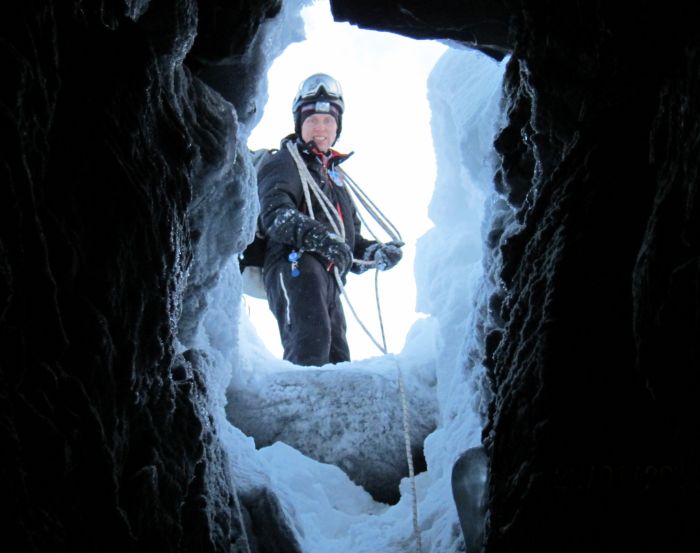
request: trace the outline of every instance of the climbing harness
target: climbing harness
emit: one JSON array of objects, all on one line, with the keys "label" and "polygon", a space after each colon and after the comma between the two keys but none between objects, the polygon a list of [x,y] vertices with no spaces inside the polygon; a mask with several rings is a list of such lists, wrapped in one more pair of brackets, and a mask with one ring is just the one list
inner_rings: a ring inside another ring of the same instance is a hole
[{"label": "climbing harness", "polygon": [[[344,226],[337,211],[330,200],[322,191],[310,173],[297,148],[289,142],[287,147],[299,171],[303,190],[310,217],[314,218],[310,195],[313,193],[336,234],[345,239]],[[376,221],[389,236],[393,242],[403,244],[399,231],[395,227],[359,186],[342,168],[338,168],[347,190],[351,191],[348,195],[363,225],[378,243],[383,244],[363,218],[361,210],[357,209],[358,201],[367,213]],[[404,441],[412,495],[413,536],[416,542],[417,552],[421,553],[422,547],[420,530],[418,522],[417,499],[414,468],[411,451],[409,414],[404,381],[400,365],[397,359],[393,357],[396,364],[399,392],[401,401]],[[337,267],[333,266],[334,277],[339,289],[354,317],[365,333],[384,355],[389,355],[387,345],[379,297],[378,278],[379,270],[375,270],[375,295],[382,343],[376,339],[361,321],[348,297]],[[371,265],[375,262],[353,259],[353,263]],[[298,255],[293,261],[298,261]]]}]

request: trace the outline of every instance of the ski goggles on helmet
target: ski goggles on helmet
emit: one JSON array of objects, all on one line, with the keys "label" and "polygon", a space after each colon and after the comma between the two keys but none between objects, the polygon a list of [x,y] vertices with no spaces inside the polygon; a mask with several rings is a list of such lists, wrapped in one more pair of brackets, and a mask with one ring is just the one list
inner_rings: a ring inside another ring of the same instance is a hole
[{"label": "ski goggles on helmet", "polygon": [[316,99],[325,99],[331,101],[342,111],[344,110],[344,104],[342,96],[342,88],[338,81],[326,74],[319,73],[311,76],[304,80],[300,85],[295,99],[294,106],[294,111],[303,103]]},{"label": "ski goggles on helmet", "polygon": [[302,114],[307,112],[316,113],[327,113],[333,115],[337,119],[341,115],[339,109],[328,101],[317,101],[303,104],[300,109]]}]

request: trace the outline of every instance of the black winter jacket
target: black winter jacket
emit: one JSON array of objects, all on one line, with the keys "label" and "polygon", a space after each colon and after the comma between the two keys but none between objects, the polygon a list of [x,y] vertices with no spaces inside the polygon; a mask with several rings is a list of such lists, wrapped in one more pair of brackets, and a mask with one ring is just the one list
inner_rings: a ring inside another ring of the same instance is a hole
[{"label": "black winter jacket", "polygon": [[[311,229],[321,226],[331,232],[332,228],[317,200],[311,195],[314,218],[309,217],[299,173],[296,165],[285,144],[290,141],[297,147],[307,167],[324,194],[336,205],[340,208],[345,229],[345,240],[352,250],[355,258],[362,259],[365,251],[374,241],[363,238],[360,233],[360,221],[344,186],[336,184],[327,173],[349,157],[333,151],[325,169],[322,160],[294,135],[290,135],[282,141],[280,149],[263,167],[258,176],[258,187],[261,210],[260,217],[260,227],[267,238],[264,271],[282,259],[286,260],[290,251],[301,249],[304,237]],[[353,266],[353,272],[362,272],[360,268]],[[291,216],[290,209],[296,212]]]}]

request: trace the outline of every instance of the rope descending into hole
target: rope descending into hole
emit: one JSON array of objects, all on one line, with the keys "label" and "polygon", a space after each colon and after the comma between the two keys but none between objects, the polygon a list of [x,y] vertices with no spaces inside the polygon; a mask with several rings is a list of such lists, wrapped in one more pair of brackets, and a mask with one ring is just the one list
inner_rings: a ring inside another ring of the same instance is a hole
[{"label": "rope descending into hole", "polygon": [[[304,195],[310,217],[314,217],[311,201],[311,192],[314,195],[336,234],[345,239],[345,230],[339,215],[329,198],[324,194],[310,173],[297,148],[288,141],[287,147],[297,167],[301,180]],[[404,381],[400,365],[397,358],[392,356],[396,364],[399,393],[401,402],[404,441],[412,495],[412,507],[413,533],[418,553],[422,552],[422,541],[418,522],[417,495],[415,480],[415,473],[411,451],[409,411]],[[361,210],[357,209],[358,202],[389,236],[391,240],[402,243],[400,233],[396,228],[349,175],[344,170],[338,169],[349,192],[348,195],[364,227],[368,229],[376,241],[382,243],[363,219]],[[338,271],[334,265],[333,270],[335,280],[344,299],[355,319],[369,338],[384,355],[388,355],[388,351],[379,297],[378,279],[379,269],[375,273],[375,295],[381,335],[381,343],[375,338],[360,319],[348,297]],[[353,259],[354,264],[375,264],[371,261]]]}]

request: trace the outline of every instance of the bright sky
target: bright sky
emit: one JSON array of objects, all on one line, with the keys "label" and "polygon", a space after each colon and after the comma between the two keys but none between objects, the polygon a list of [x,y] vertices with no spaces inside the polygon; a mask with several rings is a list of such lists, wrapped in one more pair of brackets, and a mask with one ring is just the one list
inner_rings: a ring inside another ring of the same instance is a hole
[{"label": "bright sky", "polygon": [[[341,136],[334,148],[342,152],[354,151],[355,155],[342,166],[399,230],[405,243],[403,260],[396,268],[379,274],[379,290],[388,350],[395,353],[403,348],[406,334],[414,322],[424,316],[415,311],[415,280],[413,270],[416,241],[433,225],[428,217],[428,207],[435,180],[435,160],[430,128],[430,111],[427,99],[427,77],[438,58],[448,49],[435,41],[418,41],[387,33],[361,30],[351,25],[333,21],[328,2],[324,0],[315,3],[301,11],[306,25],[307,41],[290,45],[275,61],[268,74],[269,98],[261,122],[252,132],[249,141],[250,149],[278,147],[281,139],[294,130],[291,105],[299,84],[306,77],[317,72],[329,73],[342,83],[346,108]],[[377,340],[381,342],[374,287],[374,270],[360,275],[349,275],[346,291],[355,310]],[[272,353],[281,357],[281,348],[276,323],[265,301],[244,296],[251,319],[264,343]],[[356,360],[379,355],[379,351],[356,322],[347,305],[345,309],[352,358]]]}]

